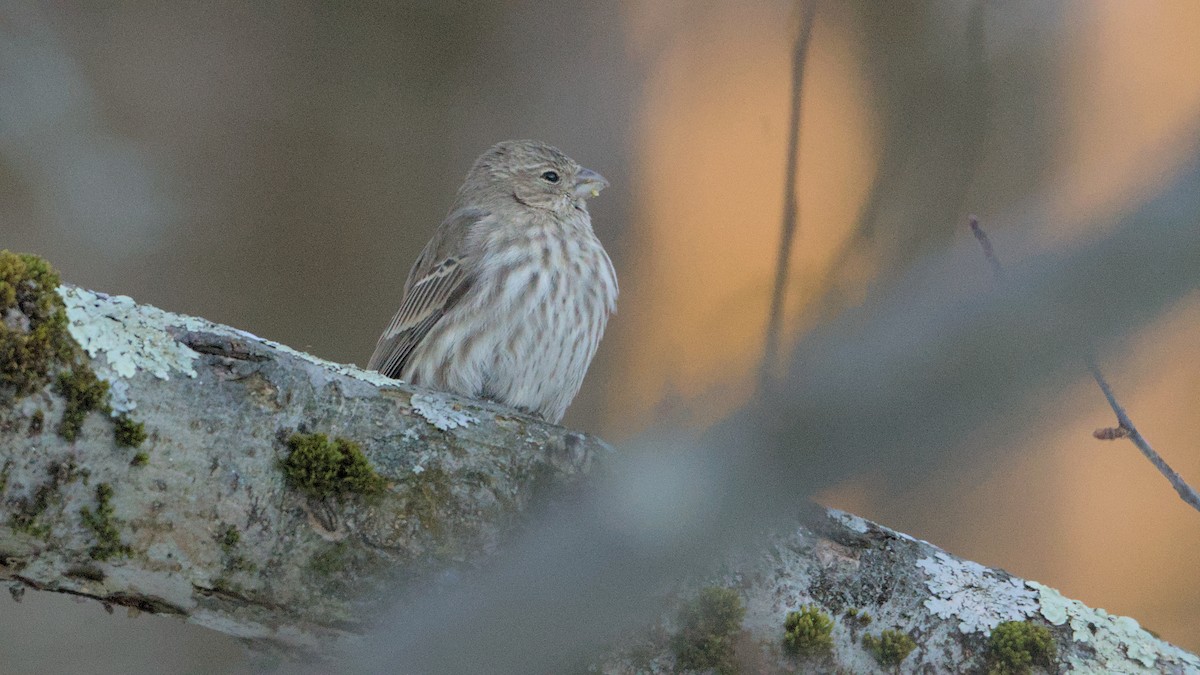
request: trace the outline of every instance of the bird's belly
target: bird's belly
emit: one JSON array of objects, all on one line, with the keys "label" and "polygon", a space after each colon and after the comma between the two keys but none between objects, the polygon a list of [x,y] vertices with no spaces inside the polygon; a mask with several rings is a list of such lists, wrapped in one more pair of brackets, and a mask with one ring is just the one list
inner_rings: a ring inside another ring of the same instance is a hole
[{"label": "bird's belly", "polygon": [[487,275],[473,287],[473,293],[438,322],[415,350],[402,378],[413,383],[477,398],[486,398],[558,422],[578,391],[601,338],[618,291],[611,265],[597,241],[547,264],[538,257],[510,261],[504,274]]},{"label": "bird's belly", "polygon": [[503,402],[514,407],[539,414],[552,421],[560,419],[579,389],[597,346],[607,318],[607,310],[600,296],[585,291],[595,285],[592,280],[575,279],[563,275],[551,282],[549,290],[522,312],[515,313],[507,338],[494,351],[484,372],[482,396]]}]

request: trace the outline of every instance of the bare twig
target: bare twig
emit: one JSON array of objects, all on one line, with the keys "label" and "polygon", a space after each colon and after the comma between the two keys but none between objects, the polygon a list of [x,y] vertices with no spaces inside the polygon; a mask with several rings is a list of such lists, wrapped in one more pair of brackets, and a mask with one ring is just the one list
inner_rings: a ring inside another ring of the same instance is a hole
[{"label": "bare twig", "polygon": [[[1089,354],[1086,357],[1086,366],[1108,401],[1118,420],[1118,426],[1099,429],[1092,433],[1094,437],[1101,440],[1114,440],[1120,438],[1129,438],[1142,453],[1159,471],[1169,482],[1184,502],[1200,512],[1200,494],[1169,466],[1138,431],[1126,412],[1117,400],[1110,386],[1100,370],[1093,355]],[[970,228],[979,242],[986,258],[991,265],[997,281],[1003,281],[1004,275],[1003,267],[997,257],[986,233],[981,227],[976,216],[970,215],[969,220]]]},{"label": "bare twig", "polygon": [[804,66],[811,36],[815,13],[816,2],[811,0],[805,4],[794,49],[792,64],[791,105],[787,163],[785,173],[785,201],[774,283],[766,331],[766,341],[760,372],[760,385],[765,386],[770,382],[770,371],[776,364],[779,348],[784,299],[791,251],[798,219],[797,180],[798,172],[800,119]]},{"label": "bare twig", "polygon": [[1004,278],[1004,271],[1000,262],[996,256],[990,240],[985,232],[979,224],[978,218],[972,214],[969,218],[969,225],[975,237],[979,242],[985,257],[992,267],[995,276],[998,282],[1003,282]]},{"label": "bare twig", "polygon": [[1135,444],[1142,453],[1167,479],[1183,501],[1200,512],[1200,494],[1187,483],[1178,473],[1173,470],[1151,446],[1147,440],[1140,434],[1124,409],[1117,400],[1111,388],[1093,359],[1090,355],[1087,360],[1087,367],[1106,398],[1117,417],[1119,425],[1116,429],[1124,431],[1126,436]]}]

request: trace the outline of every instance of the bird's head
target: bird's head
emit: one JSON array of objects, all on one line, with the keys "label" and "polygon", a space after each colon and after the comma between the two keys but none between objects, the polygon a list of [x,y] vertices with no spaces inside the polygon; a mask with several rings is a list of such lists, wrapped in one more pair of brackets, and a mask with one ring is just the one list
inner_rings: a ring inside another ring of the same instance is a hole
[{"label": "bird's head", "polygon": [[518,140],[498,143],[480,156],[468,176],[463,189],[516,200],[529,207],[549,210],[564,215],[569,214],[573,209],[586,210],[586,200],[599,194],[609,183],[599,173],[583,167],[554,147],[538,141]]}]

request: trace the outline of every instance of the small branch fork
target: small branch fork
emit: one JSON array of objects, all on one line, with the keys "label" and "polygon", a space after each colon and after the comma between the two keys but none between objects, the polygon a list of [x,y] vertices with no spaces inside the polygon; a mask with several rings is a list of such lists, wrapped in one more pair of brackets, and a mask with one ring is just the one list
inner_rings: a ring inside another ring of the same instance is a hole
[{"label": "small branch fork", "polygon": [[[1130,439],[1141,452],[1171,484],[1182,500],[1196,510],[1200,512],[1200,494],[1166,463],[1141,434],[1118,401],[1093,356],[1089,354],[1086,358],[1086,366],[1117,417],[1118,426],[1099,429],[1092,433],[1094,437],[1101,440]],[[981,227],[976,216],[972,215],[969,219],[969,225],[974,235],[979,242],[985,256],[992,268],[998,282],[1004,281],[1004,270],[995,253],[987,234]]]},{"label": "small branch fork", "polygon": [[1118,419],[1118,427],[1099,429],[1092,434],[1097,438],[1105,440],[1119,438],[1129,438],[1149,461],[1165,476],[1182,500],[1200,512],[1200,494],[1193,488],[1176,472],[1168,465],[1136,428],[1126,412],[1116,399],[1114,393],[1093,359],[1089,356],[1087,366],[1093,377],[1105,396]]}]

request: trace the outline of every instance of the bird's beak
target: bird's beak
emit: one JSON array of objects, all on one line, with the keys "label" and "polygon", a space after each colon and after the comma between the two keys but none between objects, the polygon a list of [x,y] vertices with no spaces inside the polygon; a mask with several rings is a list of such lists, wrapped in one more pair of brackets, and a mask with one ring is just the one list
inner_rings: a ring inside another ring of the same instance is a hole
[{"label": "bird's beak", "polygon": [[586,168],[582,168],[576,176],[574,191],[575,196],[583,199],[598,196],[600,191],[607,187],[609,183],[603,176],[596,172]]}]

